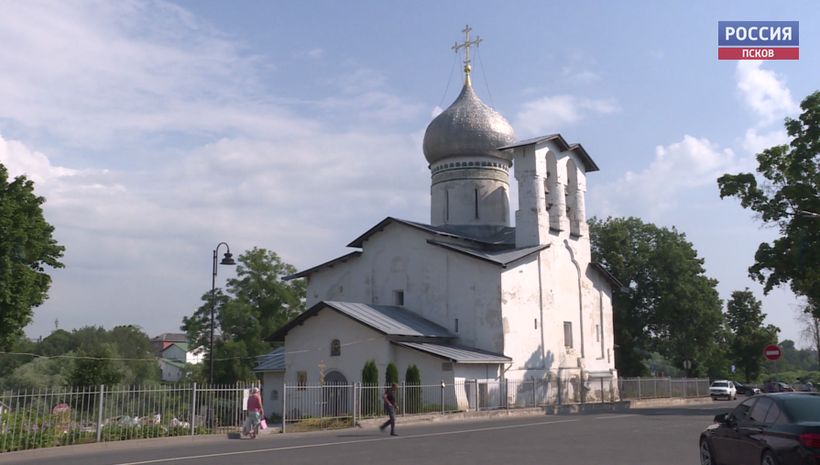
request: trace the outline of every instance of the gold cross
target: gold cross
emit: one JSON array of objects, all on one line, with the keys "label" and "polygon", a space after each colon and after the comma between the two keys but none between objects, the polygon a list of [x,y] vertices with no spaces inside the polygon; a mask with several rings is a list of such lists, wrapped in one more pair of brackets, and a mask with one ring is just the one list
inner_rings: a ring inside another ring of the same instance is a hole
[{"label": "gold cross", "polygon": [[464,30],[461,31],[465,34],[465,42],[460,44],[457,41],[452,48],[457,54],[461,48],[465,49],[464,69],[465,75],[465,81],[469,83],[469,75],[471,71],[470,48],[473,44],[477,48],[482,40],[479,36],[476,36],[475,40],[470,41],[470,33],[473,29],[466,25]]}]

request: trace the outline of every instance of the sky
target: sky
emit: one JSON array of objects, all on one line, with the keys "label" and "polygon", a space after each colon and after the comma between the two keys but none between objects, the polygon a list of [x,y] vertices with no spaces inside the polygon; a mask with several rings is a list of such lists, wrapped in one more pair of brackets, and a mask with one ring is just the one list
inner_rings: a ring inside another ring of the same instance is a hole
[{"label": "sky", "polygon": [[[588,175],[587,210],[589,217],[632,216],[686,233],[725,301],[736,290],[751,289],[762,302],[768,321],[801,346],[800,303],[788,289],[775,289],[767,297],[747,273],[757,246],[778,236],[732,199],[720,199],[716,180],[721,174],[755,171],[755,152],[787,141],[782,120],[799,115],[799,101],[820,87],[820,11],[815,2],[705,2],[259,1],[0,1],[0,162],[14,175],[32,178],[57,242],[65,246],[64,269],[48,270],[53,279],[49,300],[37,309],[26,333],[35,339],[56,329],[137,324],[151,336],[179,330],[182,318],[193,313],[211,286],[212,250],[223,240],[235,256],[254,247],[270,249],[301,270],[347,253],[347,243],[387,216],[429,223],[430,174],[421,149],[426,124],[456,98],[461,86],[460,58],[450,49],[467,23],[483,41],[473,55],[473,84],[478,96],[505,116],[521,139],[559,132],[570,143],[582,143],[601,170]],[[800,21],[800,59],[796,61],[717,61],[717,23],[723,20]],[[235,272],[233,267],[219,266],[217,287]]]}]

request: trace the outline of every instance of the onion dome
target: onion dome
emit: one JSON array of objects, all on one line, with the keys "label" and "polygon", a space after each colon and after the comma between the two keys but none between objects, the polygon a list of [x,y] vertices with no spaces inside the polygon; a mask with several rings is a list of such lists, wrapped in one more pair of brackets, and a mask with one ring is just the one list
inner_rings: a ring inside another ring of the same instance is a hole
[{"label": "onion dome", "polygon": [[474,92],[468,77],[460,94],[450,107],[437,116],[427,127],[423,143],[423,152],[429,164],[433,164],[446,158],[485,156],[497,158],[511,162],[513,154],[496,150],[500,147],[514,143],[516,139],[513,129],[504,117],[481,101]]}]

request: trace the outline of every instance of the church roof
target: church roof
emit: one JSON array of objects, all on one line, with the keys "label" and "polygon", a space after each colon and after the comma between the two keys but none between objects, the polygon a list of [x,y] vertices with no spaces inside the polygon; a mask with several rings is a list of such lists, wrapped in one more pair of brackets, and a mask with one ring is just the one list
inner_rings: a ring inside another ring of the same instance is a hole
[{"label": "church roof", "polygon": [[458,157],[486,156],[511,161],[511,155],[497,148],[512,143],[515,139],[514,131],[504,117],[481,101],[472,89],[469,79],[467,79],[459,96],[449,107],[433,119],[426,129],[423,141],[423,152],[429,164],[433,164],[445,158]]},{"label": "church roof", "polygon": [[254,372],[285,372],[285,347],[280,347],[258,358],[258,362],[257,366],[253,368]]},{"label": "church roof", "polygon": [[612,286],[613,290],[621,290],[625,289],[625,285],[619,281],[613,274],[602,265],[597,262],[591,262],[590,265],[591,268],[599,272],[603,277],[607,279]]},{"label": "church roof", "polygon": [[315,316],[324,309],[331,309],[354,320],[388,336],[439,338],[451,339],[457,337],[443,327],[424,318],[402,307],[392,306],[370,305],[361,303],[330,301],[321,301],[286,324],[266,339],[268,341],[282,341],[287,333],[295,327],[303,324],[309,318]]},{"label": "church roof", "polygon": [[[462,240],[473,243],[474,247],[433,240],[427,240],[430,244],[442,247],[483,260],[498,264],[505,267],[513,262],[547,247],[548,245],[530,247],[515,249],[515,228],[506,226],[472,225],[447,225],[435,226],[391,217],[387,217],[351,242],[348,247],[363,248],[364,242],[377,233],[382,231],[390,224],[399,224],[432,234],[442,238]],[[355,251],[283,278],[289,280],[306,277],[313,273],[360,256],[362,251]]]},{"label": "church roof", "polygon": [[580,158],[584,165],[585,172],[599,171],[599,168],[586,151],[581,144],[568,144],[564,138],[559,134],[549,134],[551,135],[541,136],[520,141],[499,148],[499,150],[507,150],[530,145],[538,144],[543,142],[552,141],[563,151],[570,151],[574,153]]},{"label": "church roof", "polygon": [[516,249],[486,250],[476,249],[450,243],[431,240],[427,240],[428,243],[448,249],[505,267],[511,263],[549,247],[549,243],[541,245]]},{"label": "church roof", "polygon": [[355,251],[350,253],[349,253],[331,260],[302,271],[292,275],[284,276],[282,279],[286,281],[299,278],[306,277],[314,272],[327,267],[332,267],[337,264],[345,262],[352,258],[359,257],[362,253],[361,251]]},{"label": "church roof", "polygon": [[435,226],[391,217],[387,217],[350,243],[347,247],[354,247],[361,248],[366,240],[383,229],[391,223],[398,223],[444,237],[467,240],[485,246],[514,246],[515,240],[515,229],[511,227],[474,225],[449,225]]},{"label": "church roof", "polygon": [[453,345],[449,345],[421,342],[395,342],[395,344],[428,353],[441,358],[446,358],[455,363],[474,364],[498,363],[499,364],[508,363],[513,360],[509,357],[499,354],[483,351],[479,349]]}]

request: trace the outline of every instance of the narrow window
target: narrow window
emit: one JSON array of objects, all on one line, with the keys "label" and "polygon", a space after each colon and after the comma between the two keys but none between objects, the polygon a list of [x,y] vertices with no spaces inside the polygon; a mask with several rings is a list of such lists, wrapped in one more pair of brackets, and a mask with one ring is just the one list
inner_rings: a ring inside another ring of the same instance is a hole
[{"label": "narrow window", "polygon": [[279,395],[278,390],[274,390],[276,389],[272,390],[270,396],[270,400],[275,401],[277,401],[279,397]]},{"label": "narrow window", "polygon": [[474,188],[474,209],[475,219],[479,219],[479,193],[478,188]]},{"label": "narrow window", "polygon": [[544,181],[544,201],[545,209],[548,213],[551,206],[549,192],[550,173],[551,172],[547,171],[547,175]]},{"label": "narrow window", "polygon": [[393,292],[394,300],[394,305],[399,306],[403,306],[404,304],[404,291],[402,290],[396,290]]},{"label": "narrow window", "polygon": [[538,322],[537,318],[535,319],[534,320],[534,329],[538,330]]},{"label": "narrow window", "polygon": [[330,350],[330,356],[340,356],[341,348],[340,340],[338,339],[334,339],[331,341]]},{"label": "narrow window", "polygon": [[563,322],[564,332],[564,343],[566,348],[573,348],[572,322]]},{"label": "narrow window", "polygon": [[457,333],[459,332],[459,322],[458,318],[455,318],[454,326],[456,334]]},{"label": "narrow window", "polygon": [[450,217],[449,216],[449,190],[445,190],[445,222],[449,222]]},{"label": "narrow window", "polygon": [[595,327],[596,338],[596,342],[600,342],[600,325],[596,324]]}]

